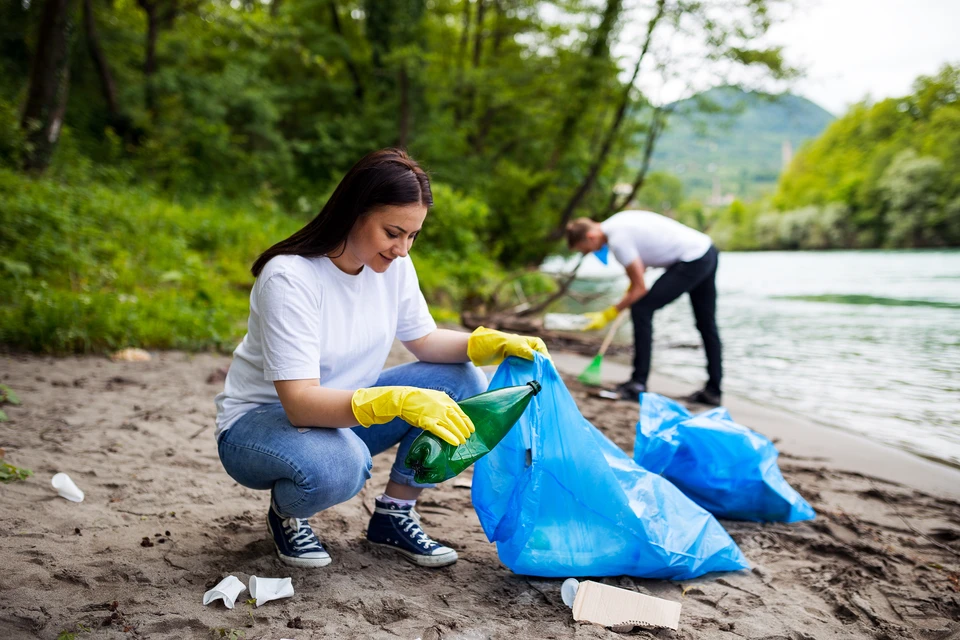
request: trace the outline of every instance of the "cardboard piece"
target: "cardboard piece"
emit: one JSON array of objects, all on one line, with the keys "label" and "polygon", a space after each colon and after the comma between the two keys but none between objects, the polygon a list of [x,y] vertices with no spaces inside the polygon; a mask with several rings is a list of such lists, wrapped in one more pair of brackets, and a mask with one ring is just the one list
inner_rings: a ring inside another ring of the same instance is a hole
[{"label": "cardboard piece", "polygon": [[668,628],[677,631],[681,607],[680,603],[670,601],[591,581],[584,581],[579,583],[572,609],[574,620],[585,621],[608,627],[627,627],[638,626]]}]

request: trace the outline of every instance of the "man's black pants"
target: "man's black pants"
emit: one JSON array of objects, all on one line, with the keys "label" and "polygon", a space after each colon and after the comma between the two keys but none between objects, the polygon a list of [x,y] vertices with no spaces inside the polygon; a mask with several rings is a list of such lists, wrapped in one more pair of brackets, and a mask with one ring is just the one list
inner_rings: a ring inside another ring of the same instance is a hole
[{"label": "man's black pants", "polygon": [[684,292],[689,294],[697,329],[702,337],[706,354],[708,378],[706,389],[719,394],[721,390],[722,369],[721,344],[716,322],[716,274],[718,262],[718,250],[712,245],[704,256],[691,262],[680,262],[668,268],[654,284],[645,296],[631,306],[631,314],[634,330],[635,351],[633,380],[646,385],[650,369],[652,345],[652,322],[654,312],[680,297]]}]

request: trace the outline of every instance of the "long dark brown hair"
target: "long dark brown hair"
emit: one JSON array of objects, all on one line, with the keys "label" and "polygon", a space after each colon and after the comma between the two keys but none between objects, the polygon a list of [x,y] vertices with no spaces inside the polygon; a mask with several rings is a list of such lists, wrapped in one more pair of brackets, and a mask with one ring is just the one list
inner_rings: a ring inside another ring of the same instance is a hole
[{"label": "long dark brown hair", "polygon": [[349,233],[358,220],[379,206],[401,206],[415,204],[432,207],[433,200],[428,176],[414,160],[402,149],[388,148],[370,153],[357,162],[345,175],[328,201],[312,221],[288,238],[277,243],[262,253],[253,264],[251,271],[256,278],[269,260],[278,255],[297,255],[305,257],[316,257],[328,255],[337,250],[343,251]]}]

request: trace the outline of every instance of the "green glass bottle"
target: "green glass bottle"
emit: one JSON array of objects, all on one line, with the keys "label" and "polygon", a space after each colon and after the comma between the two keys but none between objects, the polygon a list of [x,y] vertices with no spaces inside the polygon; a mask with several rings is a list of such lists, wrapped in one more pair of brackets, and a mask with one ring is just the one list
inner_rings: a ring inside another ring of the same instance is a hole
[{"label": "green glass bottle", "polygon": [[494,448],[519,419],[531,400],[541,389],[541,385],[533,380],[524,385],[507,387],[479,394],[458,403],[477,429],[463,445],[455,446],[426,431],[414,440],[404,462],[407,467],[413,469],[417,483],[437,483],[456,476]]}]

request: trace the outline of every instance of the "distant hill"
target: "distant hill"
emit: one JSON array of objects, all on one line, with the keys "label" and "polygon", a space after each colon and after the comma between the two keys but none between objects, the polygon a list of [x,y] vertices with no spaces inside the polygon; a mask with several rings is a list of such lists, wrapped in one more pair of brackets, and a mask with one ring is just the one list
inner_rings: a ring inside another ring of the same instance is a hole
[{"label": "distant hill", "polygon": [[752,199],[774,190],[783,165],[784,153],[795,153],[805,141],[818,136],[836,117],[806,98],[784,93],[775,97],[723,86],[678,103],[666,129],[659,141],[652,160],[651,171],[664,171],[677,176],[684,184],[686,197],[700,199],[706,203],[716,196],[714,178],[718,179],[721,199],[729,201],[732,197]]}]

